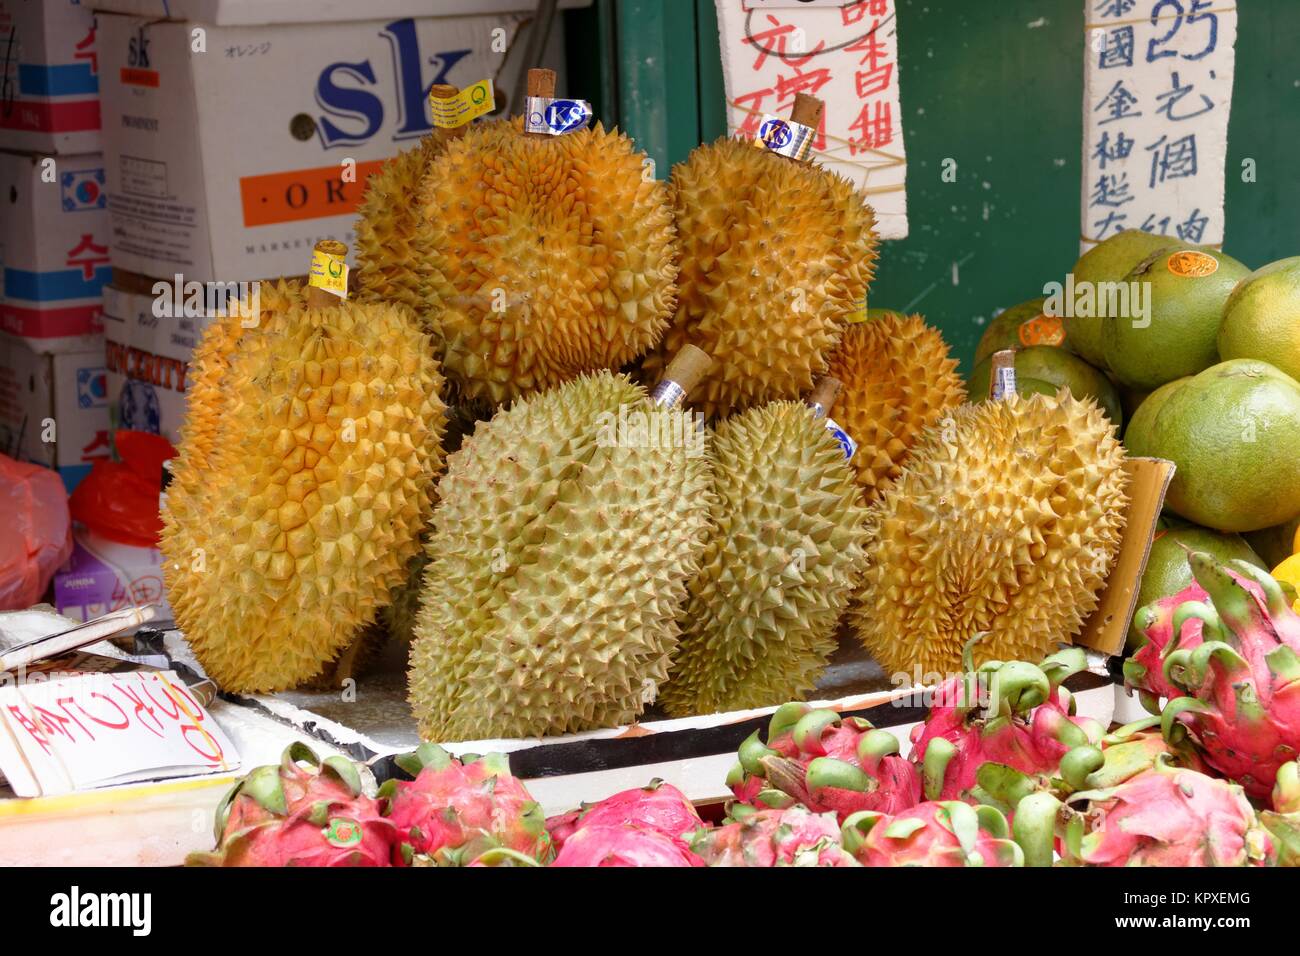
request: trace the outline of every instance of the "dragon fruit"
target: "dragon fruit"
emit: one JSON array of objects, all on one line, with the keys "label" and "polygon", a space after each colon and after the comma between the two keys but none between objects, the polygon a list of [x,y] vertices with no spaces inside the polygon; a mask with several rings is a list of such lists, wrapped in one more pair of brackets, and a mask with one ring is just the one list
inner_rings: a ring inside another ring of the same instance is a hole
[{"label": "dragon fruit", "polygon": [[860,718],[844,717],[830,709],[815,709],[804,703],[792,702],[778,708],[770,721],[766,746],[756,732],[739,747],[739,760],[726,779],[738,801],[757,807],[783,808],[799,803],[814,813],[834,811],[841,821],[861,809],[892,813],[913,806],[920,798],[920,781],[915,769],[899,753],[898,738]]},{"label": "dragon fruit", "polygon": [[1044,792],[1037,794],[1017,807],[1016,834],[1030,862],[1050,859],[1053,837],[1065,865],[1219,867],[1271,865],[1275,854],[1272,841],[1240,786],[1191,770],[1174,766],[1163,756],[1152,767],[1111,788],[1074,792],[1063,804]]},{"label": "dragon fruit", "polygon": [[690,842],[691,849],[710,867],[855,866],[860,864],[842,847],[840,826],[834,813],[812,813],[798,805],[783,809],[768,808],[740,814],[739,819],[716,828],[697,830]]},{"label": "dragon fruit", "polygon": [[1073,699],[1060,682],[1087,666],[1083,650],[1075,647],[1048,657],[1039,666],[1019,661],[989,661],[977,670],[973,667],[973,646],[984,635],[976,635],[964,648],[965,676],[947,681],[935,690],[936,698],[924,723],[913,729],[911,758],[920,765],[926,800],[988,802],[988,795],[980,790],[978,777],[981,767],[992,764],[1031,776],[1049,776],[1055,773],[1062,757],[1074,747],[1098,742],[1105,731],[1097,721],[1075,717]]},{"label": "dragon fruit", "polygon": [[1135,626],[1147,640],[1124,662],[1123,669],[1126,685],[1137,691],[1144,708],[1157,716],[1161,710],[1161,699],[1172,699],[1182,695],[1182,691],[1171,684],[1164,675],[1164,652],[1172,639],[1176,613],[1181,646],[1189,649],[1201,645],[1203,621],[1199,615],[1209,595],[1194,582],[1182,591],[1139,609],[1134,618]]},{"label": "dragon fruit", "polygon": [[659,779],[654,779],[646,787],[622,791],[597,803],[548,819],[547,826],[557,850],[562,849],[565,840],[581,827],[629,824],[658,831],[674,837],[683,837],[704,826],[694,806],[681,791]]},{"label": "dragon fruit", "polygon": [[[1229,569],[1204,552],[1192,552],[1188,559],[1196,580],[1209,596],[1209,603],[1184,604],[1175,611],[1173,634],[1163,653],[1163,673],[1171,684],[1191,694],[1171,700],[1161,714],[1165,736],[1172,738],[1185,727],[1202,750],[1206,763],[1216,772],[1242,785],[1251,798],[1267,800],[1282,765],[1295,759],[1300,747],[1300,621],[1281,588],[1271,576],[1243,562],[1232,562]],[[1177,624],[1193,617],[1200,621],[1203,642],[1195,647],[1184,645]]]},{"label": "dragon fruit", "polygon": [[652,829],[630,823],[580,827],[568,835],[552,866],[561,867],[688,867],[705,865],[683,839]]},{"label": "dragon fruit", "polygon": [[386,816],[400,834],[393,851],[396,866],[416,862],[441,866],[466,866],[488,851],[503,847],[546,864],[554,854],[542,811],[519,780],[510,775],[507,757],[501,754],[455,758],[434,744],[423,744],[414,752],[395,759],[397,764],[416,778],[412,781],[388,780],[380,790]]},{"label": "dragon fruit", "polygon": [[852,814],[842,828],[844,847],[863,865],[875,867],[911,866],[946,867],[978,866],[1019,867],[1025,863],[1021,848],[1010,837],[1010,827],[1004,815],[992,806],[976,806],[954,801],[927,801],[893,816],[868,811]]},{"label": "dragon fruit", "polygon": [[1271,835],[1277,850],[1278,864],[1285,867],[1300,867],[1300,764],[1290,762],[1279,768],[1272,796],[1272,810],[1260,813],[1261,822]]},{"label": "dragon fruit", "polygon": [[366,792],[361,770],[345,757],[331,756],[322,761],[306,744],[294,743],[284,751],[280,765],[256,767],[230,790],[217,807],[215,826],[217,845],[215,852],[190,854],[186,865],[247,867],[258,866],[388,866],[397,833],[395,826],[381,815],[379,802]]}]

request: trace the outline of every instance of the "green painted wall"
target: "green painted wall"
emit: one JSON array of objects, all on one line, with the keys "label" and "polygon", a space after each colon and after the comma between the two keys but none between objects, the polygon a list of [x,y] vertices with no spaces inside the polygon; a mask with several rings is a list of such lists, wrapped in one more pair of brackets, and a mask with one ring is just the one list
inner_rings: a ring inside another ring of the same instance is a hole
[{"label": "green painted wall", "polygon": [[[901,84],[908,171],[909,238],[885,243],[869,298],[872,305],[920,311],[942,329],[967,369],[984,324],[1000,309],[1041,294],[1042,283],[1062,277],[1078,255],[1083,53],[1081,0],[898,0]],[[1300,251],[1300,65],[1294,55],[1294,38],[1300,35],[1300,3],[1295,0],[1240,0],[1235,93],[1229,143],[1226,251],[1253,267]],[[615,21],[619,121],[656,159],[663,177],[664,163],[679,161],[694,143],[716,137],[723,122],[713,0],[598,0],[586,17],[611,16]],[[1243,158],[1256,160],[1257,182],[1242,183],[1240,173]],[[944,183],[940,177],[944,158],[957,160],[957,182]],[[688,103],[692,82],[699,95]]]}]

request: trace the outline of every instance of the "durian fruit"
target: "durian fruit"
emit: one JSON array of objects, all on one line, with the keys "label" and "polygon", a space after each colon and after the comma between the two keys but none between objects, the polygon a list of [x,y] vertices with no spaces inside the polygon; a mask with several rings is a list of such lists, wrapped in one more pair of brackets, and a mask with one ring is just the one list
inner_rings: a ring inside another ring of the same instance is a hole
[{"label": "durian fruit", "polygon": [[651,405],[644,390],[619,373],[597,372],[517,402],[480,426],[449,459],[432,522],[422,598],[410,663],[409,696],[423,739],[435,741],[556,734],[631,722],[653,698],[678,638],[677,614],[698,564],[708,523],[710,468],[704,435],[681,408]]},{"label": "durian fruit", "polygon": [[[646,159],[624,135],[596,127],[556,136],[523,132],[522,120],[476,125],[432,160],[419,198],[429,231],[424,252],[434,284],[433,308],[444,351],[444,372],[465,398],[499,404],[534,391],[555,387],[585,371],[619,367],[636,359],[659,340],[675,305],[677,247],[666,185],[647,175]],[[554,73],[530,70],[530,95],[537,95],[537,75],[548,74],[553,92]]]},{"label": "durian fruit", "polygon": [[[682,252],[677,311],[659,349],[646,358],[643,368],[653,377],[684,342],[693,342],[714,357],[715,365],[694,396],[694,405],[710,419],[774,400],[798,400],[827,369],[826,358],[839,341],[851,316],[863,308],[876,257],[873,211],[850,182],[814,164],[784,158],[747,140],[723,138],[695,149],[672,173],[675,218]],[[801,95],[796,103],[796,122],[809,109],[820,111],[820,101]]]},{"label": "durian fruit", "polygon": [[[440,463],[440,376],[425,334],[405,307],[334,300],[322,308],[320,290],[310,289],[307,300],[240,334],[218,391],[221,407],[205,449],[186,431],[163,515],[162,549],[167,592],[177,620],[208,675],[230,692],[262,692],[294,687],[315,676],[373,620],[393,586],[402,581],[431,508],[431,491]],[[203,395],[190,399],[190,420],[200,422],[212,413],[197,406]],[[216,333],[200,347],[200,356],[212,355]]]},{"label": "durian fruit", "polygon": [[836,625],[864,564],[865,513],[851,465],[838,442],[804,402],[778,401],[737,414],[717,424],[714,440],[713,529],[680,619],[684,631],[660,700],[671,715],[679,716],[758,707],[800,697],[811,690],[836,645]]},{"label": "durian fruit", "polygon": [[909,461],[868,510],[868,565],[849,617],[857,635],[888,674],[924,684],[960,671],[963,644],[980,631],[989,635],[975,646],[980,660],[1037,660],[1076,634],[1094,608],[1119,547],[1128,497],[1123,452],[1102,410],[1090,399],[1076,400],[1064,389],[1055,396],[1011,394],[1002,400],[960,406],[948,420],[927,430],[914,447]]},{"label": "durian fruit", "polygon": [[[434,281],[426,251],[431,238],[430,227],[416,198],[431,161],[452,140],[464,134],[469,127],[464,126],[454,129],[437,129],[421,138],[416,145],[391,158],[368,179],[355,226],[357,262],[357,297],[363,301],[384,301],[400,303],[410,308],[427,328],[436,323]],[[457,96],[457,87],[438,83],[431,90],[431,96],[445,98]]]},{"label": "durian fruit", "polygon": [[912,445],[924,430],[966,400],[966,390],[940,332],[926,325],[922,316],[885,312],[873,320],[849,325],[837,349],[829,357],[829,374],[845,383],[836,405],[835,417],[859,445],[851,461],[866,502],[872,502],[886,482],[897,477]]}]

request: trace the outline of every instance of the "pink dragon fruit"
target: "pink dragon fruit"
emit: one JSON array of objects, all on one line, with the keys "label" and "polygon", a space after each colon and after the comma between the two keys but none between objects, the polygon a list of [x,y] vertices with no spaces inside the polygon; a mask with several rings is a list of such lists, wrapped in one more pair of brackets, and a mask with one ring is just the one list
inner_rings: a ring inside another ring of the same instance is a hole
[{"label": "pink dragon fruit", "polygon": [[557,850],[562,848],[565,840],[581,827],[629,824],[658,831],[674,837],[683,837],[704,826],[694,806],[681,791],[659,779],[654,779],[646,787],[622,791],[597,803],[548,819],[547,826]]},{"label": "pink dragon fruit", "polygon": [[1274,857],[1274,845],[1240,786],[1189,769],[1174,767],[1162,756],[1153,767],[1112,788],[1076,792],[1063,805],[1046,793],[1035,794],[1032,805],[1025,801],[1017,808],[1016,834],[1030,860],[1050,859],[1053,835],[1065,865],[1120,866],[1221,867],[1271,865]]},{"label": "pink dragon fruit", "polygon": [[413,781],[388,780],[380,790],[386,816],[401,834],[394,849],[394,864],[401,865],[416,862],[441,866],[467,865],[487,851],[503,847],[546,864],[554,854],[541,809],[518,779],[510,775],[507,758],[502,753],[456,759],[435,744],[424,744],[413,753],[396,758],[398,765],[416,777]]},{"label": "pink dragon fruit", "polygon": [[552,866],[563,867],[680,867],[703,866],[703,861],[692,852],[688,844],[680,838],[649,828],[629,823],[580,827],[567,837]]},{"label": "pink dragon fruit", "polygon": [[1272,810],[1260,813],[1261,822],[1271,835],[1277,850],[1279,865],[1286,867],[1300,867],[1300,764],[1289,762],[1279,769],[1271,800]]},{"label": "pink dragon fruit", "polygon": [[941,867],[985,866],[1018,867],[1024,865],[1024,856],[1016,842],[1010,838],[1010,827],[1004,815],[994,807],[983,805],[975,806],[959,801],[924,802],[893,816],[868,811],[854,814],[846,821],[842,829],[844,847],[863,865],[873,867],[916,866]]},{"label": "pink dragon fruit", "polygon": [[986,663],[977,670],[973,667],[973,646],[984,635],[976,635],[963,650],[967,674],[941,684],[925,722],[912,730],[912,760],[921,766],[925,799],[988,802],[978,785],[980,768],[991,764],[1038,778],[1054,775],[1062,758],[1071,748],[1099,741],[1105,730],[1096,720],[1075,717],[1073,699],[1060,682],[1087,666],[1083,650],[1075,647],[1051,656],[1039,666],[1019,661]]},{"label": "pink dragon fruit", "polygon": [[716,828],[698,830],[691,839],[691,849],[710,867],[857,866],[857,861],[842,847],[840,828],[834,813],[812,813],[801,807],[793,806],[785,809],[768,809],[740,812],[739,819]]},{"label": "pink dragon fruit", "polygon": [[1140,609],[1135,615],[1134,624],[1147,640],[1124,662],[1123,669],[1126,685],[1138,692],[1142,704],[1149,712],[1158,715],[1161,709],[1160,701],[1180,697],[1182,692],[1168,681],[1164,674],[1164,652],[1172,640],[1176,613],[1178,615],[1179,645],[1189,649],[1198,646],[1203,642],[1202,633],[1203,620],[1197,614],[1205,605],[1208,595],[1196,582],[1179,593],[1159,600]]},{"label": "pink dragon fruit", "polygon": [[915,769],[899,755],[898,739],[886,731],[875,729],[868,721],[853,717],[843,718],[831,709],[815,709],[804,703],[790,702],[777,709],[770,721],[766,746],[756,732],[739,747],[739,760],[726,779],[738,802],[758,807],[783,808],[798,803],[815,813],[834,811],[841,820],[862,809],[892,813],[914,805],[920,798],[920,781]]},{"label": "pink dragon fruit", "polygon": [[[1208,594],[1210,603],[1185,604],[1174,612],[1174,633],[1163,653],[1163,673],[1170,683],[1192,695],[1171,700],[1161,713],[1165,737],[1174,738],[1184,726],[1202,750],[1206,763],[1216,772],[1242,785],[1250,796],[1263,802],[1272,790],[1280,767],[1298,756],[1300,742],[1300,621],[1276,580],[1245,562],[1231,562],[1231,570],[1206,553],[1193,552],[1188,559],[1196,580]],[[1203,642],[1196,647],[1185,646],[1177,629],[1181,617],[1201,620]]]},{"label": "pink dragon fruit", "polygon": [[366,794],[361,773],[351,761],[336,755],[322,761],[307,745],[295,742],[285,750],[280,765],[256,767],[227,793],[217,808],[215,829],[217,844],[215,852],[190,854],[186,865],[246,867],[263,866],[387,866],[397,837],[396,827],[382,816],[378,801]]}]

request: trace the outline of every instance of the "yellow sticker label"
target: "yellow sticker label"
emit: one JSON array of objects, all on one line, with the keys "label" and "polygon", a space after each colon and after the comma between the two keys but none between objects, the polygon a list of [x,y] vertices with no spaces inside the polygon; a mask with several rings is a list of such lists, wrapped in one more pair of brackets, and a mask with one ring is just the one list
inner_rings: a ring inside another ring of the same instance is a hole
[{"label": "yellow sticker label", "polygon": [[1018,337],[1021,344],[1026,347],[1043,346],[1060,346],[1065,342],[1066,334],[1061,318],[1040,313],[1038,316],[1021,324],[1018,331]]},{"label": "yellow sticker label", "polygon": [[309,285],[322,289],[344,299],[347,297],[348,267],[343,258],[318,249],[313,251],[309,276]]},{"label": "yellow sticker label", "polygon": [[868,322],[869,316],[867,302],[865,295],[860,302],[848,315],[848,322],[852,324]]},{"label": "yellow sticker label", "polygon": [[438,128],[447,129],[458,128],[492,111],[495,107],[493,84],[490,78],[478,82],[460,91],[456,96],[444,98],[434,96],[431,90],[430,97],[433,125]]},{"label": "yellow sticker label", "polygon": [[1203,252],[1195,251],[1181,251],[1170,256],[1167,262],[1167,267],[1170,272],[1178,276],[1192,278],[1209,276],[1216,272],[1219,267],[1219,261],[1212,256]]}]

